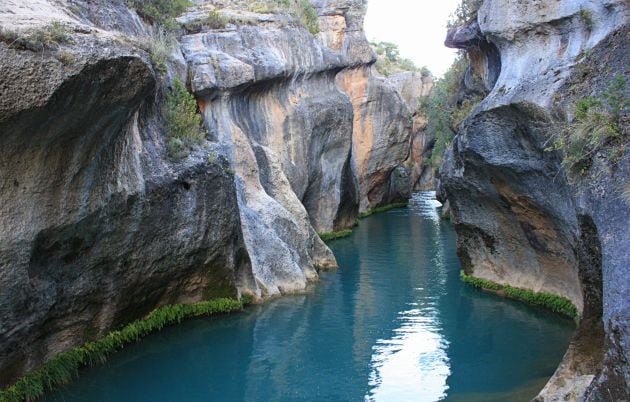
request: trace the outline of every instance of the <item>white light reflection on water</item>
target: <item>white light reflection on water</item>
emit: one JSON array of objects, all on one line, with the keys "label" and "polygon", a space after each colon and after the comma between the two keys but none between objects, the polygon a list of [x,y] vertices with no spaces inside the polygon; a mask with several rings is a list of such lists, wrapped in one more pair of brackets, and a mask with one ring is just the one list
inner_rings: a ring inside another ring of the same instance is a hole
[{"label": "white light reflection on water", "polygon": [[424,192],[418,192],[411,195],[410,203],[414,204],[414,209],[419,215],[423,217],[428,218],[435,222],[439,222],[440,220],[439,210],[436,208],[442,207],[442,204],[436,200],[436,191],[428,191]]},{"label": "white light reflection on water", "polygon": [[[411,309],[398,313],[399,325],[391,338],[378,340],[374,346],[370,365],[369,392],[365,397],[365,401],[436,401],[445,398],[448,387],[446,382],[450,372],[449,360],[447,354],[448,343],[440,333],[441,325],[436,304],[438,299],[430,296],[424,288],[416,288],[418,298],[416,303],[409,303]],[[440,217],[437,208],[442,205],[435,199],[435,192],[423,192],[413,194],[411,201],[421,216],[431,219],[435,224],[439,225]],[[444,263],[440,251],[432,259],[437,268]],[[436,278],[438,286],[443,286],[447,277]],[[441,274],[445,271],[437,269]]]},{"label": "white light reflection on water", "polygon": [[365,396],[366,401],[436,401],[445,397],[447,388],[446,381],[450,373],[448,358],[446,354],[447,343],[438,332],[439,325],[436,309],[426,306],[401,312],[399,316],[401,323],[400,327],[394,331],[394,336],[387,340],[379,340],[373,348],[373,354],[371,363],[372,369],[369,382],[370,390],[369,394]]}]

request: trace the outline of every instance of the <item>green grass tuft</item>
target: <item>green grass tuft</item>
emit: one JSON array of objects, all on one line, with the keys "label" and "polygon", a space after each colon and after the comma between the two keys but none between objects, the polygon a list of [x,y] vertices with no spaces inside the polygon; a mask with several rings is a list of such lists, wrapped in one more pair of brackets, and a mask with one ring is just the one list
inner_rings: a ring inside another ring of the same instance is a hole
[{"label": "green grass tuft", "polygon": [[69,28],[61,22],[57,20],[52,20],[50,25],[38,28],[29,32],[17,31],[4,28],[0,28],[0,41],[5,42],[11,48],[19,50],[30,50],[34,52],[38,52],[46,50],[57,49],[61,44],[72,43],[72,38]]},{"label": "green grass tuft", "polygon": [[352,230],[350,229],[334,232],[318,233],[319,237],[324,241],[329,241],[349,236],[352,234]]},{"label": "green grass tuft", "polygon": [[496,283],[491,281],[479,278],[474,277],[470,275],[465,274],[465,273],[462,269],[460,272],[460,279],[466,283],[478,288],[486,289],[491,290],[502,290],[502,285]]},{"label": "green grass tuft", "polygon": [[207,15],[202,18],[196,19],[182,24],[183,28],[190,33],[195,33],[203,31],[205,29],[222,29],[226,27],[228,23],[233,22],[235,23],[239,21],[233,18],[229,19],[220,13],[216,10],[211,10]]},{"label": "green grass tuft", "polygon": [[408,206],[408,202],[400,202],[398,203],[394,203],[379,207],[375,208],[372,208],[366,211],[359,214],[359,219],[362,219],[378,213],[380,213],[388,211],[392,209],[399,208],[407,207]]},{"label": "green grass tuft", "polygon": [[313,35],[317,35],[320,31],[319,24],[319,18],[316,10],[310,0],[261,0],[253,2],[249,6],[249,11],[259,13],[277,13],[281,12],[288,13],[296,19]]},{"label": "green grass tuft", "polygon": [[244,307],[252,304],[254,300],[254,296],[248,293],[246,293],[241,296],[240,300]]},{"label": "green grass tuft", "polygon": [[13,385],[5,389],[0,390],[0,401],[5,402],[31,401],[40,398],[47,391],[69,382],[76,377],[79,368],[104,362],[110,354],[120,349],[126,344],[134,342],[154,331],[158,331],[167,326],[181,322],[185,318],[232,312],[242,310],[247,300],[245,296],[238,300],[223,298],[186,305],[170,305],[159,308],[148,315],[145,319],[134,321],[121,329],[110,333],[101,339],[59,354],[49,360],[39,369],[21,378]]},{"label": "green grass tuft", "polygon": [[525,302],[534,305],[541,306],[574,319],[577,323],[581,319],[580,315],[576,307],[567,299],[561,296],[543,292],[535,292],[529,289],[518,288],[507,285],[503,285],[487,280],[467,275],[463,270],[459,272],[461,280],[466,283],[477,288],[488,290],[495,292],[499,292],[507,297]]},{"label": "green grass tuft", "polygon": [[168,63],[175,48],[176,41],[171,32],[164,29],[159,28],[154,30],[151,35],[142,38],[136,42],[137,46],[148,52],[151,58],[152,64],[156,71],[163,74],[167,73]]},{"label": "green grass tuft", "polygon": [[608,88],[596,97],[592,96],[580,99],[575,104],[575,112],[573,121],[560,126],[557,134],[552,137],[553,143],[544,150],[549,151],[560,151],[563,156],[562,166],[570,172],[581,174],[586,174],[589,170],[595,157],[599,153],[604,153],[611,164],[617,163],[625,151],[625,145],[628,139],[627,130],[623,129],[623,117],[630,106],[630,102],[626,95],[628,85],[623,75],[616,75],[608,84]]}]

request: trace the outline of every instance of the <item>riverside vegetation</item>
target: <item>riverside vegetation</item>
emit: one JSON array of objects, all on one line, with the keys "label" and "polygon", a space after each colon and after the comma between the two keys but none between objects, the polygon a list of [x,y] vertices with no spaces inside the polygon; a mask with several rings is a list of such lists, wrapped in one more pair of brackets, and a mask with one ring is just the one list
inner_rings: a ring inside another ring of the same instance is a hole
[{"label": "riverside vegetation", "polygon": [[368,210],[359,214],[359,219],[365,218],[375,214],[385,212],[391,210],[391,209],[407,207],[408,206],[408,202],[406,201],[404,202],[392,203],[390,204],[375,208],[368,209]]},{"label": "riverside vegetation", "polygon": [[522,301],[531,304],[547,308],[553,311],[567,316],[579,322],[581,318],[579,313],[574,305],[566,298],[552,294],[543,292],[535,292],[529,289],[518,288],[507,285],[502,285],[495,282],[468,275],[462,270],[459,275],[462,281],[472,286],[477,288],[494,292],[506,297]]},{"label": "riverside vegetation", "polygon": [[[394,203],[375,208],[368,209],[368,210],[359,214],[357,218],[362,219],[368,217],[372,215],[388,211],[397,208],[403,208],[408,206],[408,202],[397,202],[399,203]],[[350,236],[353,232],[352,228],[344,230],[333,232],[317,233],[323,241],[330,241]]]},{"label": "riverside vegetation", "polygon": [[71,381],[77,374],[79,368],[103,363],[110,354],[120,349],[125,345],[137,341],[152,332],[160,330],[169,325],[180,323],[183,319],[239,311],[254,300],[250,295],[243,295],[240,300],[223,298],[191,304],[168,305],[155,310],[144,319],[135,321],[116,331],[110,333],[99,340],[87,343],[80,347],[56,355],[37,370],[21,378],[13,385],[0,391],[0,402],[6,402],[33,401],[42,396],[44,392]]}]

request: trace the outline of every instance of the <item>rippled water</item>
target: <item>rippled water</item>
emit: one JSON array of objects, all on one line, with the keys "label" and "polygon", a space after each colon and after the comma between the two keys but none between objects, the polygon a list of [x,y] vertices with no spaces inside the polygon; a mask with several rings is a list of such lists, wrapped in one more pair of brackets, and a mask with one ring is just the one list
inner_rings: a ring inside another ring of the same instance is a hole
[{"label": "rippled water", "polygon": [[574,329],[572,321],[540,309],[530,307],[469,288],[460,282],[452,227],[439,219],[432,193],[418,193],[407,208],[394,210],[362,220],[352,236],[331,243],[341,268],[322,275],[321,280],[308,295],[280,298],[235,315],[194,320],[164,330],[114,355],[106,365],[83,371],[77,382],[48,397],[50,401],[406,401],[512,401],[529,400],[540,390],[561,359]]}]

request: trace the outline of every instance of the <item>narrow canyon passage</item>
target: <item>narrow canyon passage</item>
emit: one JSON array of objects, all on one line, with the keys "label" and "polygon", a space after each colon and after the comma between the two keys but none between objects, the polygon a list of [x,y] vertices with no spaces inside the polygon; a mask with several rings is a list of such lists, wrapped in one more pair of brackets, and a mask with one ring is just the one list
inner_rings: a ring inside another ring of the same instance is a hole
[{"label": "narrow canyon passage", "polygon": [[552,374],[563,356],[575,327],[572,321],[556,314],[475,290],[461,282],[452,226],[440,220],[433,192],[415,193],[408,208],[397,209],[362,220],[352,236],[330,243],[341,269],[323,275],[306,295],[282,297],[248,309],[244,313],[189,321],[154,334],[112,356],[106,365],[81,371],[78,381],[47,397],[47,401],[145,401],[204,400],[256,401],[289,400],[364,400],[391,401],[419,400],[480,401],[528,400],[535,396]]},{"label": "narrow canyon passage", "polygon": [[630,2],[621,0],[510,1],[506,0],[444,0],[431,5],[405,0],[0,0],[0,257],[0,402],[41,401],[466,401],[604,402],[630,401],[630,85]]}]

